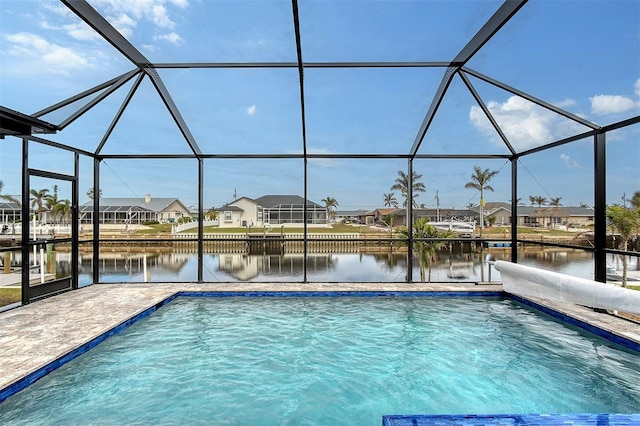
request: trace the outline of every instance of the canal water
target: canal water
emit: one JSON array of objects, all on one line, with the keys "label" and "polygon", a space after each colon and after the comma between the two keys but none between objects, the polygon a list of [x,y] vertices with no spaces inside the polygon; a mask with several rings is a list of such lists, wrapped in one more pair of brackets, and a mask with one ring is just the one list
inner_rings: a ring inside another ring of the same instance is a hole
[{"label": "canal water", "polygon": [[[149,250],[136,252],[120,251],[101,252],[99,269],[101,282],[181,282],[198,280],[198,257],[196,251],[158,251]],[[308,253],[306,258],[308,282],[405,282],[407,272],[407,253],[378,252],[374,253]],[[209,282],[298,282],[304,280],[304,254],[206,253],[203,258],[203,280]],[[487,248],[474,253],[441,252],[429,267],[425,265],[422,275],[419,261],[414,260],[413,271],[413,281],[437,282],[501,282],[500,274],[489,263],[494,260],[510,260],[510,250],[503,248]],[[570,249],[527,247],[519,249],[519,263],[559,272],[578,277],[593,279],[594,266],[592,252]],[[80,283],[91,283],[93,263],[92,255],[81,253],[80,266]],[[608,263],[621,270],[620,262],[617,256],[611,256]],[[635,259],[630,262],[630,270],[639,269]]]},{"label": "canal water", "polygon": [[[342,252],[338,250],[320,253],[309,252],[306,257],[306,278],[304,274],[305,257],[302,253],[250,254],[246,252],[228,253],[207,249],[202,259],[203,281],[210,282],[299,282],[306,280],[310,282],[404,282],[407,278],[407,253],[382,247],[377,252]],[[101,250],[98,268],[100,282],[197,282],[199,265],[196,248],[109,246]],[[444,249],[427,265],[421,266],[418,260],[414,258],[412,274],[414,282],[501,282],[500,273],[491,266],[491,260],[510,260],[511,250],[507,248],[485,248],[470,250],[454,245],[450,250]],[[583,250],[526,245],[518,248],[518,263],[589,279],[594,277],[593,253]],[[41,255],[30,256],[29,262],[34,274],[42,261],[45,265],[46,277],[59,278],[69,276],[71,272],[71,256],[68,250],[53,250]],[[81,250],[79,262],[79,282],[82,287],[93,282],[93,256],[91,251]],[[640,278],[640,258],[631,258],[628,262],[629,276]],[[19,251],[5,254],[4,262],[19,267],[21,263]],[[623,269],[620,256],[610,254],[607,260],[608,265],[619,272]],[[35,266],[32,257],[36,258]]]}]

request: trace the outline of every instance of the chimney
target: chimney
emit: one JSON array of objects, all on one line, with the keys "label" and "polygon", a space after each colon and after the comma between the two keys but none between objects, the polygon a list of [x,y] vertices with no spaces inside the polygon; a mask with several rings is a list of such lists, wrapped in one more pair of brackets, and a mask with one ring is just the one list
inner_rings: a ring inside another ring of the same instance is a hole
[{"label": "chimney", "polygon": [[151,201],[151,197],[150,193],[146,193],[148,194],[145,194],[145,203],[147,203],[147,204]]}]

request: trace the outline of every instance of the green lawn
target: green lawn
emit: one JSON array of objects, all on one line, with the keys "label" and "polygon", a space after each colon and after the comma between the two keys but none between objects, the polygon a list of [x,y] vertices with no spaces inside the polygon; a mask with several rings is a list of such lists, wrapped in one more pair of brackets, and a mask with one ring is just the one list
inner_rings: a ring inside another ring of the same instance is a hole
[{"label": "green lawn", "polygon": [[3,306],[22,301],[21,300],[21,288],[0,288],[0,306]]},{"label": "green lawn", "polygon": [[136,234],[142,234],[147,235],[151,234],[168,233],[170,234],[172,229],[172,224],[163,224],[147,225],[152,229],[139,230],[134,233]]}]

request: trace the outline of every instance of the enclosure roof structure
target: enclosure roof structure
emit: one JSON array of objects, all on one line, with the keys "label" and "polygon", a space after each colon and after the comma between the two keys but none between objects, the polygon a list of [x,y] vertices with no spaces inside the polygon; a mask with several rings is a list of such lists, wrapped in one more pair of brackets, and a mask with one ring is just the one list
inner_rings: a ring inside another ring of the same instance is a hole
[{"label": "enclosure roof structure", "polygon": [[[146,199],[130,198],[100,198],[99,204],[101,208],[105,207],[122,208],[133,206],[142,208],[143,209],[150,209],[154,211],[161,211],[165,209],[175,202],[179,202],[180,200],[176,198],[152,198],[147,201]],[[89,208],[93,206],[93,201],[90,200],[81,205],[82,208]]]},{"label": "enclosure roof structure", "polygon": [[[303,206],[305,202],[304,198],[297,195],[264,195],[254,200],[257,204],[263,207],[267,208],[271,208],[291,206]],[[311,206],[320,207],[317,203],[307,200],[306,205]]]},{"label": "enclosure roof structure", "polygon": [[56,125],[47,122],[17,111],[12,110],[3,106],[0,106],[0,137],[8,135],[22,135],[26,134],[30,135],[34,133],[55,133],[57,129]]},{"label": "enclosure roof structure", "polygon": [[[606,118],[574,107],[579,90],[572,75],[589,72],[603,88],[593,93],[592,104],[620,101],[613,98],[596,98],[614,89],[611,82],[627,80],[627,92],[633,91],[628,73],[638,72],[638,40],[621,39],[620,66],[603,68],[589,59],[593,55],[579,33],[553,39],[567,29],[554,26],[562,15],[584,20],[585,34],[615,32],[609,21],[602,20],[598,31],[592,31],[590,17],[601,15],[600,8],[624,18],[638,11],[635,2],[592,2],[586,7],[564,2],[530,2],[519,0],[476,2],[320,2],[316,1],[260,2],[241,7],[233,2],[176,2],[159,6],[156,18],[145,15],[145,9],[99,1],[62,0],[62,5],[45,5],[34,11],[45,22],[55,14],[65,14],[77,40],[111,45],[112,64],[106,68],[109,76],[29,115],[1,108],[3,118],[28,125],[23,130],[3,129],[3,134],[48,133],[70,129],[92,114],[102,117],[102,130],[93,129],[93,138],[62,137],[61,142],[103,158],[152,155],[176,158],[243,158],[247,156],[286,158],[509,158],[582,138],[621,122],[639,122],[636,106]],[[470,141],[438,117],[457,114],[474,138]],[[155,143],[131,143],[131,126]],[[200,32],[201,38],[183,39],[179,32],[188,25]],[[41,54],[72,54],[51,43]],[[637,27],[628,27],[618,22],[621,38],[637,33]],[[565,61],[544,64],[550,53],[565,53]],[[253,123],[227,120],[241,110]],[[136,30],[145,21],[153,21],[152,34]],[[553,132],[537,132],[535,127],[555,123]],[[79,67],[94,58],[73,56]],[[24,35],[9,37],[18,50]],[[530,70],[529,74],[511,70],[516,63]],[[515,111],[528,114],[529,120],[516,121]],[[597,46],[593,44],[605,60],[607,46]],[[500,105],[493,100],[501,96],[509,98]],[[226,91],[232,84],[247,90]],[[16,102],[24,111],[34,106]],[[43,92],[41,102],[51,97]],[[65,90],[53,90],[55,97]]]}]

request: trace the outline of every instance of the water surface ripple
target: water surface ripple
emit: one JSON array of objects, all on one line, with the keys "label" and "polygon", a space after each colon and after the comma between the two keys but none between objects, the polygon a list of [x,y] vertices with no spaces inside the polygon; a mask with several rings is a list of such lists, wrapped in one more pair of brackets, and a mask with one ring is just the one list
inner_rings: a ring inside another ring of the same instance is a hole
[{"label": "water surface ripple", "polygon": [[536,313],[512,301],[496,299],[419,298],[236,298],[179,299],[0,404],[0,424],[140,424],[305,425],[379,425],[384,414],[640,412],[640,357],[583,332]]}]

